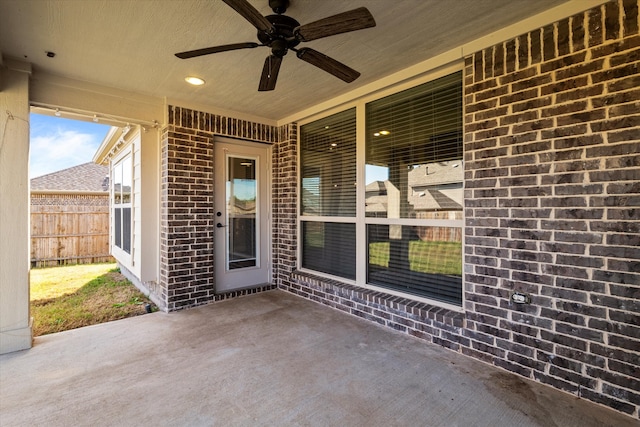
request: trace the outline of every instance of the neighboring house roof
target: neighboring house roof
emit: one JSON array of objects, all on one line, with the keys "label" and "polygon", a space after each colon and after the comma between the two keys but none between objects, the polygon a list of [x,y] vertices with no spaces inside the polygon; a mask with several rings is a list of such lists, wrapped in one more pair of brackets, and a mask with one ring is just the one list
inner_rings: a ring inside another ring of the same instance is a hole
[{"label": "neighboring house roof", "polygon": [[462,160],[453,160],[419,165],[413,168],[408,174],[408,185],[415,190],[419,188],[442,184],[459,183],[463,181],[464,174]]},{"label": "neighboring house roof", "polygon": [[[415,166],[408,174],[407,178],[408,192],[406,201],[410,204],[413,210],[418,211],[447,210],[462,210],[463,185],[464,170],[462,160],[454,160]],[[392,182],[388,181],[376,181],[369,183],[366,187],[366,213],[386,213],[389,208],[391,190],[396,189]],[[399,198],[395,203],[400,203]]]},{"label": "neighboring house roof", "polygon": [[31,191],[66,191],[89,192],[108,192],[109,188],[108,177],[109,173],[108,166],[99,165],[92,162],[88,162],[77,166],[72,167],[31,179]]}]

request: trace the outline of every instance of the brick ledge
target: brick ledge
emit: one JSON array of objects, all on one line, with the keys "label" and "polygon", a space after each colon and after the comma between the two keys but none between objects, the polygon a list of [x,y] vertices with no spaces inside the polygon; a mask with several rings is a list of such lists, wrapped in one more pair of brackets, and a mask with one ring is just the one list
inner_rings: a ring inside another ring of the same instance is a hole
[{"label": "brick ledge", "polygon": [[316,301],[323,293],[329,296],[329,301],[338,298],[344,298],[344,303],[349,306],[348,301],[366,306],[419,322],[432,321],[462,329],[465,325],[465,314],[460,312],[418,301],[390,294],[345,283],[334,279],[330,279],[294,269],[291,275],[292,282],[291,287],[295,288],[297,283],[301,283],[313,290],[314,294],[309,298]]}]

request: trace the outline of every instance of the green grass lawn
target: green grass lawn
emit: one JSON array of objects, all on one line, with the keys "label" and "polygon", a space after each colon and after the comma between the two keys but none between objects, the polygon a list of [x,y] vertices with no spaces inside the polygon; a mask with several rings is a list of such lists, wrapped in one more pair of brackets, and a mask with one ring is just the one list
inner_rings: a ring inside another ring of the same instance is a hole
[{"label": "green grass lawn", "polygon": [[[425,241],[417,240],[409,242],[409,262],[411,271],[434,274],[439,274],[461,276],[462,272],[462,247],[460,242],[436,241]],[[369,244],[369,263],[377,266],[388,267],[390,255],[390,242],[377,242]]]},{"label": "green grass lawn", "polygon": [[151,302],[136,287],[120,274],[115,264],[84,264],[31,270],[31,315],[34,319],[33,335],[37,336],[119,319],[146,313],[145,304]]}]

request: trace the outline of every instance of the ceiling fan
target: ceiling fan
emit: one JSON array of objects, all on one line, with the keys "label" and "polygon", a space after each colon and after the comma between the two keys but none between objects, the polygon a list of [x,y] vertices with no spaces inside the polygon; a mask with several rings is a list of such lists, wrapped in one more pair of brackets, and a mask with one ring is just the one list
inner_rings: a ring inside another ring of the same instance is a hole
[{"label": "ceiling fan", "polygon": [[264,16],[246,0],[222,0],[258,29],[257,37],[260,43],[249,42],[224,45],[176,53],[177,58],[186,59],[221,52],[265,46],[271,48],[271,54],[266,58],[261,76],[258,91],[270,91],[275,89],[277,79],[282,60],[289,50],[294,51],[297,57],[331,74],[348,83],[352,82],[360,76],[359,72],[322,53],[308,47],[298,48],[299,43],[376,26],[376,22],[370,12],[364,7],[341,13],[301,26],[298,21],[284,14],[289,4],[289,0],[269,0],[269,5],[275,14]]}]

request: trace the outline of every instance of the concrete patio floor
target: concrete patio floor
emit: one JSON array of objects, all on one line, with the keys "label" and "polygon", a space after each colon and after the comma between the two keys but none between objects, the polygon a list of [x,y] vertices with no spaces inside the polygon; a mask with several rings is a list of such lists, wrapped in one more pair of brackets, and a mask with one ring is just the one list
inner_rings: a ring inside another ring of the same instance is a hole
[{"label": "concrete patio floor", "polygon": [[291,426],[616,426],[637,425],[635,420],[606,408],[516,376],[458,354],[277,290],[170,314],[156,313],[36,338],[33,349],[0,356],[0,424],[4,426],[112,426],[143,425],[166,426]]}]

